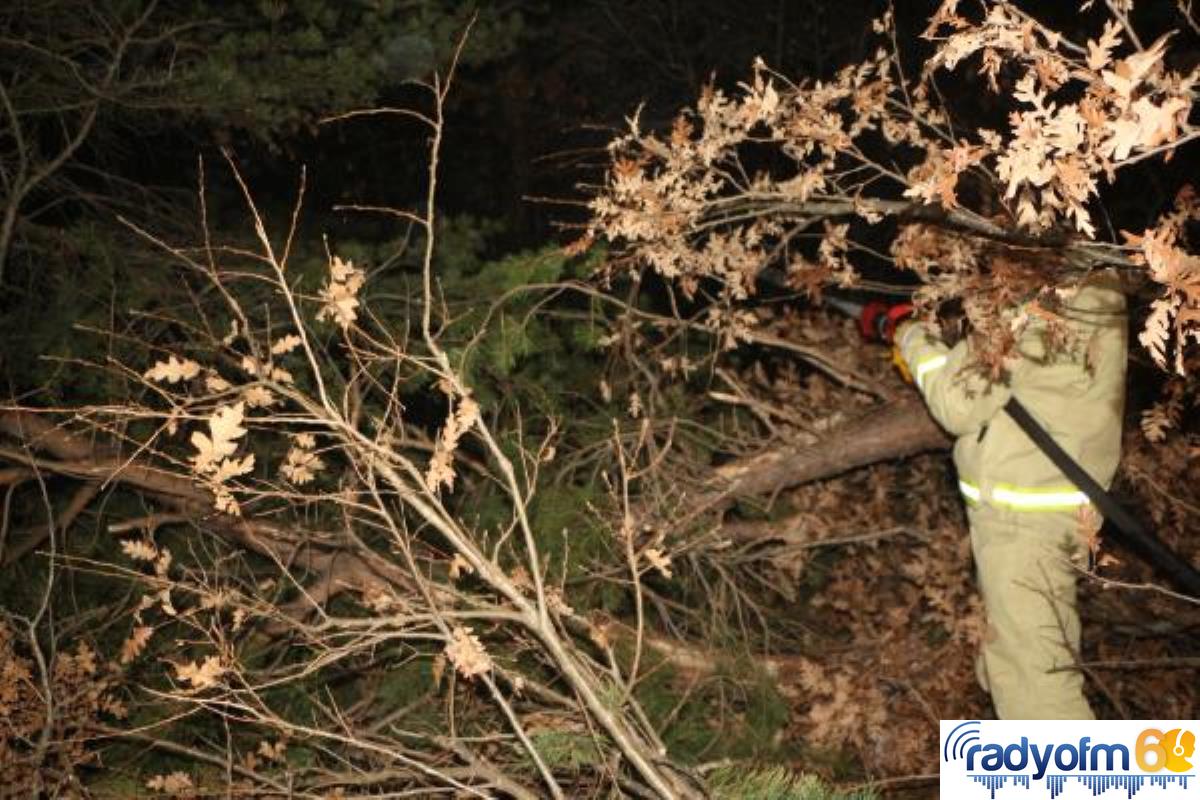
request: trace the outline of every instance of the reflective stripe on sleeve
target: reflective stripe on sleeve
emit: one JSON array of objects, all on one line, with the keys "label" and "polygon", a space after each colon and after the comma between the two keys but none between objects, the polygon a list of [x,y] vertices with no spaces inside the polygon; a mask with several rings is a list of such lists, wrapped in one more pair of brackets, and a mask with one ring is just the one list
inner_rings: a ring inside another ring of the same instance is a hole
[{"label": "reflective stripe on sleeve", "polygon": [[981,500],[982,494],[979,488],[966,481],[960,480],[959,487],[961,492],[969,501],[977,503]]},{"label": "reflective stripe on sleeve", "polygon": [[926,375],[935,370],[939,369],[945,365],[947,361],[947,357],[944,353],[922,359],[918,361],[913,370],[913,375],[919,389],[923,390],[923,380]]}]

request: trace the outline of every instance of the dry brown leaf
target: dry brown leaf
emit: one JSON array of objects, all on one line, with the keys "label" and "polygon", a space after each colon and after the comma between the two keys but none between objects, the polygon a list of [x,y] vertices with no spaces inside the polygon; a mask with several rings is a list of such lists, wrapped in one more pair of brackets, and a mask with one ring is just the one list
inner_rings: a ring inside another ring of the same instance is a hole
[{"label": "dry brown leaf", "polygon": [[201,368],[198,363],[189,359],[180,360],[171,354],[166,361],[159,361],[144,373],[144,377],[154,382],[164,382],[172,384],[182,381],[191,380],[200,374]]},{"label": "dry brown leaf", "polygon": [[302,344],[302,338],[295,334],[289,334],[276,341],[272,346],[270,350],[272,355],[284,355],[290,352]]},{"label": "dry brown leaf", "polygon": [[121,664],[129,664],[143,652],[153,633],[153,627],[144,625],[135,627],[122,646],[119,660]]},{"label": "dry brown leaf", "polygon": [[324,462],[316,453],[312,452],[316,445],[316,440],[314,435],[310,433],[300,433],[293,438],[293,445],[286,454],[285,461],[280,470],[286,480],[296,485],[301,485],[311,482],[315,477],[325,466]]},{"label": "dry brown leaf", "polygon": [[235,498],[228,488],[220,484],[213,484],[214,506],[216,510],[233,516],[241,516],[241,509]]},{"label": "dry brown leaf", "polygon": [[280,402],[271,391],[262,385],[253,385],[243,390],[242,394],[242,398],[248,407],[253,408],[268,408]]},{"label": "dry brown leaf", "polygon": [[227,459],[221,462],[211,475],[211,480],[218,483],[222,483],[236,477],[244,475],[252,471],[255,463],[255,455],[251,452],[239,460]]},{"label": "dry brown leaf", "polygon": [[171,794],[178,794],[189,793],[194,787],[192,780],[187,774],[181,771],[176,771],[169,774],[165,774],[152,777],[146,783],[146,788],[155,791]]},{"label": "dry brown leaf", "polygon": [[452,639],[446,646],[444,652],[446,657],[455,668],[459,674],[468,679],[487,673],[493,668],[492,662],[479,639],[471,633],[471,628],[456,625],[452,632]]},{"label": "dry brown leaf", "polygon": [[628,412],[631,418],[638,419],[642,412],[642,402],[638,393],[635,391],[630,394],[628,401]]},{"label": "dry brown leaf", "polygon": [[548,587],[545,592],[546,604],[549,609],[560,616],[574,616],[575,610],[566,602],[561,590],[557,587]]},{"label": "dry brown leaf", "polygon": [[215,394],[225,392],[232,388],[231,384],[217,373],[208,373],[205,378],[205,384],[207,391]]},{"label": "dry brown leaf", "polygon": [[256,753],[269,761],[280,762],[285,760],[287,745],[285,740],[279,740],[273,744],[266,740],[264,740],[259,743]]},{"label": "dry brown leaf", "polygon": [[453,465],[453,455],[461,438],[479,419],[479,406],[469,395],[459,394],[457,389],[445,382],[441,387],[451,397],[459,396],[457,406],[448,417],[440,433],[425,476],[426,485],[430,491],[436,491],[442,487],[452,490],[455,477]]},{"label": "dry brown leaf", "polygon": [[186,663],[178,663],[174,664],[177,680],[189,683],[192,691],[198,691],[215,686],[225,671],[218,657],[209,655],[200,664],[194,661]]},{"label": "dry brown leaf", "polygon": [[643,555],[647,562],[665,578],[669,579],[673,577],[672,571],[670,557],[657,548],[651,547],[643,550]]},{"label": "dry brown leaf", "polygon": [[343,261],[339,256],[333,256],[330,266],[330,280],[320,291],[322,305],[317,314],[318,322],[329,318],[345,329],[357,319],[357,309],[360,303],[356,296],[365,281],[365,273],[354,267],[352,261]]},{"label": "dry brown leaf", "polygon": [[245,434],[246,430],[240,426],[244,417],[245,403],[239,402],[233,405],[218,407],[208,421],[210,436],[199,432],[193,432],[191,441],[197,452],[192,458],[196,472],[202,474],[211,473],[217,469],[220,461],[233,454],[237,448],[237,440]]},{"label": "dry brown leaf", "polygon": [[1088,49],[1087,64],[1089,68],[1097,72],[1108,66],[1112,58],[1112,51],[1121,43],[1121,25],[1115,20],[1107,20],[1104,30],[1099,40],[1088,40],[1087,45]]},{"label": "dry brown leaf", "polygon": [[153,562],[157,559],[159,555],[158,551],[152,543],[141,540],[125,540],[120,543],[121,550],[130,558],[135,561]]}]

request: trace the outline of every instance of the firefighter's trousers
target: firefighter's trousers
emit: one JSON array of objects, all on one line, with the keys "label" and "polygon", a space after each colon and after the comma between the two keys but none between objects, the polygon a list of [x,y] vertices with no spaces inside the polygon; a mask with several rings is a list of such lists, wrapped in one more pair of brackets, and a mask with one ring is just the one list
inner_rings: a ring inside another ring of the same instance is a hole
[{"label": "firefighter's trousers", "polygon": [[1064,511],[1015,511],[983,505],[968,505],[972,547],[988,624],[977,665],[981,684],[989,691],[999,719],[1095,719],[1083,693],[1083,675],[1077,668],[1080,637],[1080,622],[1076,602],[1077,571],[1071,566],[1084,557],[1075,513]]}]

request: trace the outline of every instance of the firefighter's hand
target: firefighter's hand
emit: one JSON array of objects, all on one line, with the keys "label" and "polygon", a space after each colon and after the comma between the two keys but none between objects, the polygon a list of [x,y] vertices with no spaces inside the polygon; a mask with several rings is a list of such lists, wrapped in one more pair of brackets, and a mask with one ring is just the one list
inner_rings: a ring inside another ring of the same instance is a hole
[{"label": "firefighter's hand", "polygon": [[897,326],[913,315],[913,307],[911,303],[888,304],[877,300],[869,303],[863,308],[859,320],[859,326],[860,332],[864,339],[871,342],[879,342],[887,344],[893,344]]}]

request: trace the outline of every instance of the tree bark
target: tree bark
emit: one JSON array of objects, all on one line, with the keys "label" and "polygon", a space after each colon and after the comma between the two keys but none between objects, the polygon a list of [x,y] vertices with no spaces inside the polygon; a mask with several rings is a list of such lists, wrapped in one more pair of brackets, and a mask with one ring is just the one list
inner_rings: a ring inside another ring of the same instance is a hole
[{"label": "tree bark", "polygon": [[838,426],[817,442],[784,442],[760,453],[725,464],[716,469],[711,490],[691,499],[689,513],[673,522],[674,527],[683,527],[704,514],[727,507],[741,497],[766,494],[810,482],[831,478],[851,470],[879,462],[905,458],[925,452],[948,449],[953,442],[930,416],[923,402],[916,396],[897,401],[889,401],[858,418]]},{"label": "tree bark", "polygon": [[918,397],[880,406],[864,416],[836,427],[815,444],[786,444],[717,468],[717,478],[725,485],[719,490],[722,495],[733,496],[761,494],[835,476],[853,469],[883,461],[905,458],[924,452],[950,448],[951,440],[930,416]]}]

